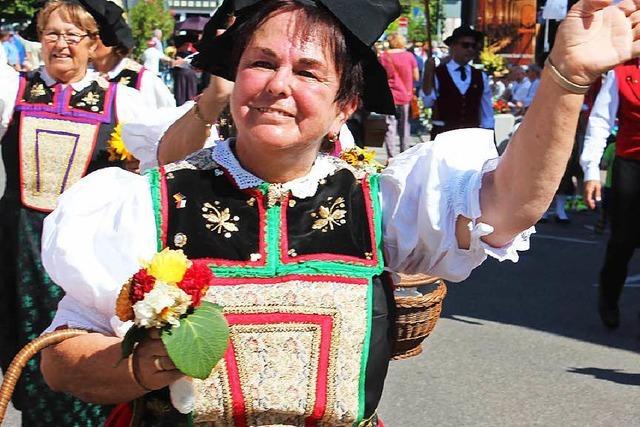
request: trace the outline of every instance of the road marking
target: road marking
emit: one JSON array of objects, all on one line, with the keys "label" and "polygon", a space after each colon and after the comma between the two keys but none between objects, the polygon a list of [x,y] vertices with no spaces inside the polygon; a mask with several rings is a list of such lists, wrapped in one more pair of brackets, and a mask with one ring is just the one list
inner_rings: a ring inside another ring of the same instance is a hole
[{"label": "road marking", "polygon": [[597,241],[582,239],[566,237],[561,237],[557,236],[547,235],[537,233],[532,235],[532,238],[538,238],[552,240],[562,241],[574,243],[593,244],[597,244],[600,242],[598,241]]}]

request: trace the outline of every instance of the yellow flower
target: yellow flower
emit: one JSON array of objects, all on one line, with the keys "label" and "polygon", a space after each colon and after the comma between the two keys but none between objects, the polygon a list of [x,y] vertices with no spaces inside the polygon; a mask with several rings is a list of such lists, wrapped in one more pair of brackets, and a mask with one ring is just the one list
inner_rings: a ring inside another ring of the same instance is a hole
[{"label": "yellow flower", "polygon": [[111,138],[109,142],[108,153],[109,151],[109,161],[119,161],[132,160],[133,156],[127,149],[125,144],[122,138],[122,126],[119,122],[115,127],[111,135]]},{"label": "yellow flower", "polygon": [[147,269],[148,273],[156,278],[156,280],[174,285],[181,281],[189,265],[189,261],[182,250],[172,250],[166,247],[164,250],[154,255]]}]

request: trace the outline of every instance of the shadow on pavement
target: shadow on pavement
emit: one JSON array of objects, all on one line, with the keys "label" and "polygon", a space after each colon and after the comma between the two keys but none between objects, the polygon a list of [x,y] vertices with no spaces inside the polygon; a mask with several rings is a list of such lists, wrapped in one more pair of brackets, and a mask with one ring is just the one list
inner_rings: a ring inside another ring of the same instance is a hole
[{"label": "shadow on pavement", "polygon": [[[471,323],[476,319],[515,325],[597,344],[634,351],[640,350],[640,322],[638,318],[640,307],[640,283],[625,288],[620,302],[621,316],[621,327],[611,332],[603,327],[597,313],[597,279],[603,258],[607,236],[595,234],[587,227],[596,223],[597,214],[592,212],[573,214],[573,222],[568,225],[550,223],[536,226],[537,234],[532,237],[531,248],[528,252],[522,252],[518,263],[500,262],[490,259],[472,273],[470,278],[459,284],[449,283],[442,316],[453,320]],[[629,275],[639,274],[640,270],[640,252],[630,262]],[[459,319],[460,316],[473,319]]]},{"label": "shadow on pavement", "polygon": [[640,386],[640,373],[630,373],[614,369],[605,369],[592,367],[590,368],[571,368],[566,372],[592,376],[597,379],[609,381],[620,384],[638,386]]}]

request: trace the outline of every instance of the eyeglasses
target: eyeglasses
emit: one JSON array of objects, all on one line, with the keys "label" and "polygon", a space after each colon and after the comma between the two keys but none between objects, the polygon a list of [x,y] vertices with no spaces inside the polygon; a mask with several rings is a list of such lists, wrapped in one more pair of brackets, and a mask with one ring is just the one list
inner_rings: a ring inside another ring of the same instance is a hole
[{"label": "eyeglasses", "polygon": [[81,34],[71,33],[47,32],[43,34],[43,40],[48,43],[57,43],[60,38],[63,38],[68,45],[76,45],[80,43],[84,38],[90,36],[90,33]]},{"label": "eyeglasses", "polygon": [[477,44],[473,42],[458,42],[457,44],[463,48],[464,49],[468,49],[473,48],[474,50],[477,49]]}]

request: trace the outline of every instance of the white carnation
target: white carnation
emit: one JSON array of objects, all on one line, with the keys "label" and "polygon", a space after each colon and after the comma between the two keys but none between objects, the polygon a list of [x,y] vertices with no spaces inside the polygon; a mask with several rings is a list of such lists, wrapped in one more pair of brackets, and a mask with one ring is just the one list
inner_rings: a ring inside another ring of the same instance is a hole
[{"label": "white carnation", "polygon": [[187,310],[192,302],[191,297],[178,287],[161,282],[156,282],[152,290],[145,294],[144,298],[133,305],[135,317],[135,323],[140,326],[147,328],[162,327],[170,323],[175,327],[179,326],[179,319]]}]

